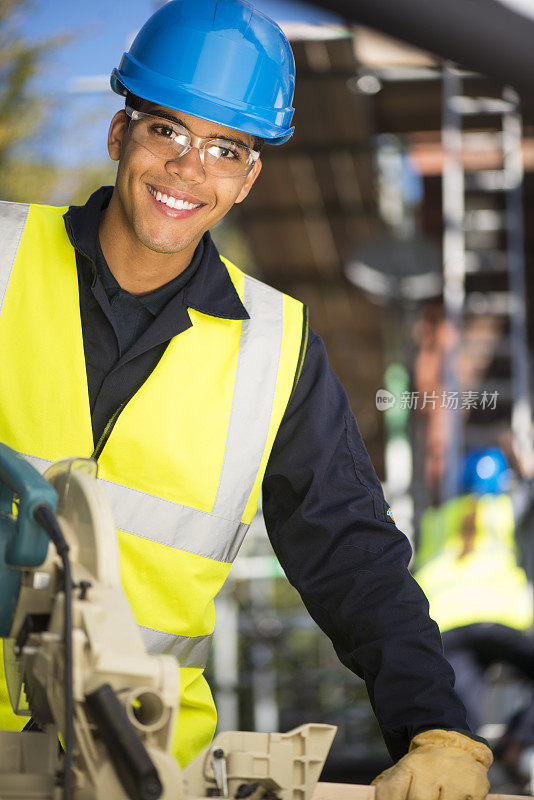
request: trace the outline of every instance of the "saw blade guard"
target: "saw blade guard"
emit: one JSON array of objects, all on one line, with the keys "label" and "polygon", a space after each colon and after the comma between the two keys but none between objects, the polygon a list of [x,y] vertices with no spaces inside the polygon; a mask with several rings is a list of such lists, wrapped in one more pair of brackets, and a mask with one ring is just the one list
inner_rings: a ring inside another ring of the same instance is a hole
[{"label": "saw blade guard", "polygon": [[98,463],[91,458],[69,458],[55,462],[44,472],[44,477],[58,493],[57,515],[63,531],[71,548],[71,557],[74,562],[83,567],[95,578],[106,586],[121,587],[118,540],[112,513],[101,482],[96,480],[98,476]]}]

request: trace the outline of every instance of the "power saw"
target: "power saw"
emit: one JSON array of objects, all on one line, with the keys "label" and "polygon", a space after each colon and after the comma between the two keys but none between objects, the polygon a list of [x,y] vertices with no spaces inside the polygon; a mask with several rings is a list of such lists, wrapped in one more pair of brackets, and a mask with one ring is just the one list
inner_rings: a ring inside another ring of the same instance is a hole
[{"label": "power saw", "polygon": [[182,800],[212,797],[258,800],[310,800],[336,729],[328,725],[305,725],[285,734],[224,732],[182,772],[171,754],[179,693],[179,668],[173,656],[148,654],[120,581],[118,540],[105,490],[97,479],[97,464],[89,459],[68,459],[54,463],[42,477],[21,454],[0,443],[0,626],[9,696],[15,713],[29,718],[23,732],[0,731],[0,800]]}]

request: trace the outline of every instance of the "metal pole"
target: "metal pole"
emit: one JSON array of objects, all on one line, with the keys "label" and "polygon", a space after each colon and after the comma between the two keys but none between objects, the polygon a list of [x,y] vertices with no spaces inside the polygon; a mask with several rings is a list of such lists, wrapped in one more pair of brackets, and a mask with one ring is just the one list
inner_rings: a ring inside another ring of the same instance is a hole
[{"label": "metal pole", "polygon": [[506,215],[507,249],[510,302],[510,327],[512,371],[512,418],[511,422],[514,447],[523,467],[529,475],[533,473],[534,463],[530,382],[530,369],[527,326],[522,185],[523,181],[522,138],[522,125],[519,107],[519,98],[514,90],[508,87],[503,92],[503,98],[511,104],[511,110],[503,114],[503,139],[506,198]]},{"label": "metal pole", "polygon": [[217,622],[213,637],[213,668],[215,688],[215,694],[218,718],[218,729],[223,730],[239,730],[240,726],[239,717],[239,699],[238,695],[239,681],[238,656],[238,630],[239,612],[231,585],[223,588],[216,600],[216,614]]},{"label": "metal pole", "polygon": [[[465,234],[464,230],[465,198],[464,173],[462,159],[462,122],[456,99],[462,95],[462,80],[453,67],[445,65],[443,76],[442,118],[442,141],[444,153],[444,163],[442,181],[443,222],[444,226],[443,243],[444,302],[446,319],[453,339],[445,354],[444,373],[444,387],[447,392],[460,392],[457,368],[463,325],[463,311],[465,295]],[[459,471],[462,443],[461,411],[450,408],[447,419],[449,435],[447,443],[446,462],[442,478],[441,491],[442,502],[456,495],[459,487]]]}]

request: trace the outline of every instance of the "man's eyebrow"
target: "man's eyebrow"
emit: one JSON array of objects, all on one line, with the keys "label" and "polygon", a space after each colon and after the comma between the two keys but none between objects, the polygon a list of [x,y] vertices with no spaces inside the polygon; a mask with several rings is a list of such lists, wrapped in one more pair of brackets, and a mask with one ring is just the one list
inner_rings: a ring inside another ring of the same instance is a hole
[{"label": "man's eyebrow", "polygon": [[[248,149],[254,150],[253,145],[250,145],[238,137],[232,137],[216,132],[200,138],[211,139],[218,139],[238,144]],[[185,122],[169,112],[156,110],[155,111],[149,112],[155,115],[176,123],[187,129],[190,133],[191,131]]]}]

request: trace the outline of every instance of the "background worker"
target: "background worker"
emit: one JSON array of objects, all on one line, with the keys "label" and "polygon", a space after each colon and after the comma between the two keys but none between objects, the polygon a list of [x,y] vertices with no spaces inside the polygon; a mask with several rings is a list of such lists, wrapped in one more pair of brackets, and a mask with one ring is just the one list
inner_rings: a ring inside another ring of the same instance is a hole
[{"label": "background worker", "polygon": [[486,669],[494,662],[510,663],[529,679],[534,679],[534,641],[525,634],[533,622],[532,597],[525,572],[518,563],[515,536],[516,523],[513,500],[509,493],[511,470],[503,452],[497,448],[474,449],[466,455],[463,471],[463,494],[436,509],[430,509],[423,515],[416,564],[415,576],[429,599],[431,616],[439,625],[447,658],[454,668],[456,676],[456,690],[465,704],[471,729],[477,730],[483,722],[484,695],[487,688]]},{"label": "background worker", "polygon": [[[532,595],[526,573],[519,563],[516,530],[528,505],[526,493],[530,494],[530,485],[523,484],[515,497],[510,492],[512,471],[503,450],[494,447],[475,449],[466,454],[462,476],[463,494],[438,508],[428,510],[422,517],[415,576],[429,599],[431,617],[437,621],[441,631],[445,654],[455,671],[457,692],[466,706],[469,726],[477,732],[484,722],[485,698],[490,687],[487,675],[487,668],[495,663],[510,664],[525,678],[534,681],[534,640],[527,633],[533,622]],[[534,744],[534,707],[530,705],[513,716],[502,740],[496,744],[496,752],[520,780],[528,778],[523,753],[529,754]]]},{"label": "background worker", "polygon": [[[439,632],[428,616],[426,599],[406,568],[411,554],[408,541],[395,527],[343,391],[329,367],[321,341],[309,328],[302,304],[250,278],[218,254],[208,232],[237,202],[243,202],[261,171],[261,143],[280,145],[291,136],[294,64],[289,44],[279,27],[241,0],[172,0],[156,12],[143,27],[111,78],[112,88],[127,101],[111,122],[107,149],[118,165],[116,185],[97,190],[83,207],[64,209],[6,204],[1,207],[0,438],[42,468],[64,455],[93,455],[99,463],[118,527],[124,585],[149,650],[175,653],[181,665],[181,692],[176,755],[186,765],[209,741],[215,728],[215,708],[203,674],[214,624],[213,599],[223,583],[256,508],[261,487],[267,530],[278,558],[315,620],[329,635],[342,662],[364,678],[391,755],[400,761],[379,779],[378,798],[483,798],[492,754],[468,729],[464,709],[453,690],[453,672],[442,656]],[[15,724],[4,709],[4,725]]]}]

